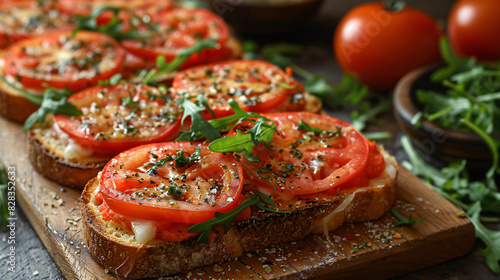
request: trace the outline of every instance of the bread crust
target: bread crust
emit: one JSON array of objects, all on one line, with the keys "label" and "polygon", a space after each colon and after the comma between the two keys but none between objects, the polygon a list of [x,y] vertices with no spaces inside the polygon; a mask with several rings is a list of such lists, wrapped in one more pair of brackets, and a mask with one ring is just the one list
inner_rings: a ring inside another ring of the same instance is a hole
[{"label": "bread crust", "polygon": [[83,189],[89,180],[97,176],[98,172],[103,168],[109,159],[107,158],[89,158],[83,161],[69,161],[64,158],[64,151],[60,147],[65,147],[64,143],[59,143],[58,139],[51,139],[47,136],[49,128],[36,128],[28,130],[28,153],[31,164],[38,172],[47,178],[65,186],[78,189]]},{"label": "bread crust", "polygon": [[[135,278],[142,278],[164,276],[178,273],[184,270],[206,265],[241,256],[245,252],[263,249],[272,245],[300,240],[312,233],[324,233],[326,225],[328,231],[334,230],[345,222],[359,222],[376,219],[389,210],[395,200],[396,190],[397,163],[384,150],[380,149],[392,171],[388,173],[388,167],[373,184],[365,188],[346,190],[332,197],[324,197],[313,201],[298,200],[288,206],[279,207],[285,212],[274,213],[261,211],[256,207],[252,208],[252,217],[248,220],[236,222],[225,236],[216,228],[216,237],[209,245],[196,243],[195,239],[175,243],[153,240],[141,245],[135,241],[133,233],[119,227],[113,222],[105,222],[98,209],[99,204],[94,197],[98,184],[96,179],[90,180],[81,196],[81,206],[84,224],[83,230],[84,238],[91,256],[101,265],[117,275]],[[350,202],[343,208],[339,209],[345,201]],[[332,213],[331,217],[324,222],[325,217]],[[340,210],[334,214],[335,209]],[[172,256],[177,256],[172,261]],[[117,231],[119,237],[115,236]]]},{"label": "bread crust", "polygon": [[[22,123],[33,113],[40,107],[32,103],[18,92],[2,80],[0,80],[0,115],[7,119],[18,123]],[[5,77],[3,69],[4,67],[3,53],[4,52],[0,51],[0,75]]]}]

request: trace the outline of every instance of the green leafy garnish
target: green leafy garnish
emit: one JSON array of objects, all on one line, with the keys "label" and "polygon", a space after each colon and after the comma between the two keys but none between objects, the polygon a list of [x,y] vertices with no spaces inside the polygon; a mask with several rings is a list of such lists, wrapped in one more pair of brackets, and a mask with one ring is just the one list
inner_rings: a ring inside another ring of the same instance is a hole
[{"label": "green leafy garnish", "polygon": [[40,106],[39,109],[28,117],[24,124],[24,129],[25,131],[31,128],[36,122],[40,123],[44,123],[47,115],[50,114],[55,115],[60,114],[70,116],[80,116],[84,113],[73,104],[67,101],[67,97],[71,96],[74,93],[68,89],[60,90],[51,88],[47,88],[42,95],[36,95],[28,92],[16,86],[5,79],[4,77],[0,76],[0,79],[4,81],[8,85],[16,90],[34,104]]},{"label": "green leafy garnish", "polygon": [[341,128],[342,127],[338,126],[336,131],[321,130],[321,129],[314,127],[312,127],[304,121],[300,120],[298,125],[297,128],[297,129],[302,130],[314,132],[316,135],[325,134],[332,136],[336,135],[337,136],[341,136]]},{"label": "green leafy garnish", "polygon": [[406,224],[411,225],[417,224],[423,222],[426,218],[426,216],[424,216],[421,220],[417,221],[414,220],[412,215],[409,216],[409,218],[404,217],[394,206],[393,208],[392,206],[391,211],[395,217],[399,219],[399,221],[393,223],[393,226],[398,226]]},{"label": "green leafy garnish", "polygon": [[8,219],[10,215],[8,208],[8,199],[7,192],[8,180],[5,167],[1,164],[0,165],[0,229],[5,232],[8,228],[7,227],[8,223]]},{"label": "green leafy garnish", "polygon": [[[401,140],[402,146],[408,156],[410,161],[403,162],[402,165],[416,175],[425,178],[428,186],[440,194],[460,209],[466,210],[475,227],[477,237],[484,241],[488,247],[480,252],[486,257],[488,267],[494,272],[499,273],[500,249],[500,232],[486,229],[482,224],[484,222],[500,222],[498,215],[500,212],[500,192],[496,184],[495,177],[495,170],[498,170],[497,164],[493,164],[482,180],[475,181],[471,181],[465,168],[466,164],[465,160],[451,164],[439,170],[427,164],[417,153],[413,147],[408,137],[404,136]],[[498,157],[498,148],[491,151],[497,159]],[[487,213],[493,213],[497,216],[486,216]],[[490,136],[483,133],[483,136],[490,138]],[[490,142],[494,140],[489,139]]]},{"label": "green leafy garnish", "polygon": [[175,182],[172,182],[172,183],[169,187],[167,194],[173,196],[175,198],[180,198],[185,192],[185,190],[179,187],[178,186]]},{"label": "green leafy garnish", "polygon": [[250,194],[250,197],[245,200],[238,206],[234,209],[226,213],[215,212],[215,218],[195,225],[188,229],[188,232],[194,233],[195,232],[202,232],[198,239],[198,243],[208,243],[209,235],[211,230],[215,227],[220,226],[224,226],[224,233],[227,233],[230,229],[235,218],[242,212],[246,209],[254,205],[265,208],[267,208],[262,210],[270,209],[270,211],[275,212],[277,210],[264,206],[262,203],[268,204],[272,206],[275,206],[274,200],[273,202],[270,197],[258,192]]},{"label": "green leafy garnish", "polygon": [[[80,30],[88,30],[106,34],[118,40],[131,39],[148,38],[154,36],[154,31],[158,30],[157,26],[144,21],[142,17],[138,16],[129,9],[124,7],[117,7],[104,5],[96,8],[88,16],[80,15],[76,15],[76,20],[77,26],[72,33],[75,34]],[[99,25],[97,22],[97,18],[106,11],[109,11],[113,13],[113,17],[107,25]],[[128,32],[123,32],[125,24],[119,16],[120,11],[126,11],[132,15],[129,20],[128,25]],[[140,23],[147,27],[151,31],[143,31],[139,32],[137,28]]]},{"label": "green leafy garnish", "polygon": [[242,110],[234,100],[229,100],[229,104],[235,113],[233,115],[219,119],[209,121],[212,126],[217,129],[220,130],[231,128],[229,124],[234,123],[233,126],[244,121],[250,121],[249,125],[253,125],[252,129],[247,130],[244,135],[240,130],[235,131],[237,134],[233,136],[226,136],[226,137],[214,140],[209,146],[210,151],[223,153],[230,152],[242,152],[247,159],[253,162],[261,162],[253,153],[253,148],[263,141],[267,147],[270,148],[270,143],[274,134],[278,132],[276,126],[270,119],[261,116],[255,113],[249,113]]},{"label": "green leafy garnish", "polygon": [[209,49],[214,49],[220,47],[217,42],[218,38],[215,37],[210,39],[206,40],[197,39],[194,45],[188,48],[182,49],[173,60],[169,63],[166,62],[165,57],[161,56],[157,57],[156,64],[158,69],[153,69],[144,75],[143,84],[154,84],[155,80],[161,77],[166,74],[174,71],[183,64],[190,57],[195,53],[199,53],[204,50]]},{"label": "green leafy garnish", "polygon": [[184,167],[190,163],[195,162],[200,160],[200,150],[201,146],[197,145],[195,152],[188,156],[185,156],[186,152],[185,151],[181,149],[177,150],[176,157],[174,158],[176,167],[180,168]]},{"label": "green leafy garnish", "polygon": [[98,85],[100,86],[111,85],[117,85],[120,81],[122,78],[122,74],[120,73],[114,75],[107,80],[102,81],[98,81]]},{"label": "green leafy garnish", "polygon": [[221,137],[220,133],[202,116],[202,112],[209,109],[208,105],[203,95],[199,95],[196,101],[191,101],[190,98],[183,98],[176,101],[176,102],[184,111],[182,121],[182,125],[188,116],[191,117],[191,122],[190,131],[186,132],[183,131],[176,141],[193,141],[198,139],[203,136],[209,141],[213,141]]}]

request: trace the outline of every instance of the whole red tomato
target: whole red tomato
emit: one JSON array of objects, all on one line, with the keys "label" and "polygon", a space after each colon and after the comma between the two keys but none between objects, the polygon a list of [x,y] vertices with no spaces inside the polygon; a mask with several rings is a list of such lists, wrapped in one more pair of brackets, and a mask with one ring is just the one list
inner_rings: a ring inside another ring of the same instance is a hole
[{"label": "whole red tomato", "polygon": [[334,39],[334,49],[337,59],[344,71],[354,74],[365,84],[374,89],[389,89],[395,86],[398,80],[408,72],[414,69],[439,62],[441,58],[439,48],[439,40],[442,35],[440,28],[431,17],[420,11],[407,6],[398,11],[388,11],[382,3],[374,2],[358,6],[344,16],[337,27]]},{"label": "whole red tomato", "polygon": [[470,57],[473,56],[480,60],[489,61],[493,61],[500,60],[500,17],[498,14],[500,11],[500,0],[459,0],[453,5],[448,21],[448,29],[450,42],[455,52],[459,55]]}]

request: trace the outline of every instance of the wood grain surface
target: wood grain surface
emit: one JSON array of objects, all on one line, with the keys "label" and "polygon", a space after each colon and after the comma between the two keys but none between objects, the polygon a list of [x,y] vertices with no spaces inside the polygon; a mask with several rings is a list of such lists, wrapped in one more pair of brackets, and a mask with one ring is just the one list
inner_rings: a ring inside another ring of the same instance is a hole
[{"label": "wood grain surface", "polygon": [[[216,265],[207,266],[175,277],[175,278],[220,279],[248,278],[257,279],[302,279],[315,277],[329,279],[334,275],[336,279],[368,278],[373,279],[392,277],[403,274],[463,255],[470,251],[474,243],[474,229],[469,220],[456,216],[459,211],[408,171],[401,169],[398,180],[398,199],[397,208],[406,216],[412,215],[417,219],[427,216],[426,222],[411,226],[392,227],[392,222],[396,220],[389,212],[377,221],[354,224],[347,224],[329,235],[331,244],[321,235],[310,235],[304,240],[249,253],[240,258]],[[105,271],[89,256],[81,237],[81,216],[78,204],[79,191],[62,187],[44,178],[35,172],[28,161],[26,150],[26,136],[19,125],[0,119],[0,142],[1,152],[0,159],[6,166],[16,166],[17,188],[17,200],[47,249],[67,279],[117,279],[112,273]],[[353,244],[359,244],[364,241],[371,245],[352,253]]]}]

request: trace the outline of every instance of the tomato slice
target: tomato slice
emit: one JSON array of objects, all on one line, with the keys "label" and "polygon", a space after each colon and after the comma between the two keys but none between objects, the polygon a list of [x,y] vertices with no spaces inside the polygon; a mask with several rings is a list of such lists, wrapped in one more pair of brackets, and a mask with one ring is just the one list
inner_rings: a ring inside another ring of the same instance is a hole
[{"label": "tomato slice", "polygon": [[56,115],[55,120],[60,129],[81,145],[98,153],[109,155],[115,155],[124,150],[143,144],[162,141],[177,132],[180,125],[180,113],[175,103],[169,100],[165,102],[161,99],[159,89],[143,85],[134,85],[118,84],[120,85],[97,86],[78,93],[68,98],[69,101],[82,110],[84,116],[72,117],[64,115]]},{"label": "tomato slice", "polygon": [[26,88],[42,90],[48,87],[60,89],[68,88],[75,92],[98,84],[98,80],[105,80],[122,70],[125,52],[113,38],[103,34],[84,31],[78,31],[74,37],[71,32],[60,32],[48,34],[21,41],[9,47],[4,54],[5,64],[5,70],[7,74],[17,78]]},{"label": "tomato slice", "polygon": [[158,56],[164,56],[167,62],[172,61],[183,49],[193,46],[197,39],[207,40],[212,38],[217,37],[220,48],[216,49],[205,50],[200,53],[194,54],[179,68],[181,69],[190,66],[213,61],[213,59],[226,59],[230,58],[231,52],[229,52],[223,47],[229,36],[228,27],[221,18],[209,11],[204,9],[196,9],[179,8],[160,13],[151,21],[158,26],[159,30],[154,37],[141,39],[129,40],[125,40],[121,43],[129,52],[144,59],[150,63],[155,63]]},{"label": "tomato slice", "polygon": [[[58,8],[64,13],[88,16],[94,9],[104,5],[109,6],[122,7],[126,7],[133,11],[138,15],[142,16],[147,14],[149,15],[157,13],[161,11],[167,10],[172,8],[172,0],[92,0],[88,1],[74,0],[58,0]],[[112,17],[112,14],[109,15]]]},{"label": "tomato slice", "polygon": [[[268,149],[264,144],[260,144],[254,148],[253,152],[261,161],[256,163],[248,160],[242,155],[238,157],[247,175],[247,179],[258,186],[266,188],[276,193],[284,193],[288,195],[299,195],[316,193],[336,188],[354,178],[364,170],[368,160],[369,148],[367,140],[349,124],[332,117],[305,112],[298,113],[286,113],[266,114],[265,116],[273,120],[280,134],[274,135],[270,145],[272,149]],[[317,133],[297,129],[298,125],[301,120],[311,126],[331,133]],[[340,136],[335,133],[340,128]]]},{"label": "tomato slice", "polygon": [[18,1],[0,1],[0,48],[4,48],[15,42],[38,35],[50,32],[64,30],[70,30],[74,28],[74,18],[72,15],[62,14],[50,4],[41,1],[27,0],[22,0]]},{"label": "tomato slice", "polygon": [[176,75],[173,81],[173,93],[174,99],[178,99],[188,96],[196,96],[203,94],[216,117],[223,117],[233,113],[227,101],[233,98],[243,110],[262,113],[263,112],[272,112],[275,108],[279,107],[287,101],[291,94],[297,93],[296,88],[289,89],[281,86],[281,84],[292,84],[290,77],[273,64],[264,61],[246,60],[237,60],[210,64],[191,68],[183,71]]},{"label": "tomato slice", "polygon": [[[239,204],[243,182],[243,171],[241,167],[232,155],[211,152],[206,145],[186,142],[169,142],[140,146],[122,153],[110,161],[103,170],[99,183],[101,196],[111,210],[118,214],[132,218],[193,224],[206,221],[215,217],[215,212],[227,212],[233,209]],[[181,156],[192,158],[190,162],[180,160]],[[199,148],[199,156],[194,155]]]}]

